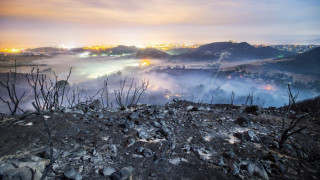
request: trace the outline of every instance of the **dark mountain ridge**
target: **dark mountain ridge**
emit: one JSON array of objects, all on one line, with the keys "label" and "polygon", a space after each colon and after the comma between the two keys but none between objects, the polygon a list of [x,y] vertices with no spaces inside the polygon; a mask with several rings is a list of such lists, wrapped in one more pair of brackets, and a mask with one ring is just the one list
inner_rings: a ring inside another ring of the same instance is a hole
[{"label": "dark mountain ridge", "polygon": [[288,59],[279,61],[275,63],[269,63],[264,65],[264,67],[272,69],[276,69],[278,70],[291,72],[301,74],[309,75],[313,75],[319,77],[320,77],[320,71],[319,73],[320,65],[320,47],[318,47],[304,53],[298,54],[299,55],[290,56]]},{"label": "dark mountain ridge", "polygon": [[144,48],[146,49],[141,49],[136,52],[135,57],[136,58],[150,58],[161,59],[165,59],[169,57],[170,57],[170,55],[164,52],[154,48]]},{"label": "dark mountain ridge", "polygon": [[294,53],[280,50],[270,47],[255,47],[245,42],[238,43],[228,42],[216,42],[214,43],[207,44],[199,47],[179,56],[177,56],[178,58],[191,59],[217,60],[218,60],[222,57],[224,61],[241,60],[257,59],[274,58],[294,55]]},{"label": "dark mountain ridge", "polygon": [[111,51],[112,54],[129,54],[137,52],[139,49],[137,47],[133,46],[129,46],[119,45],[119,46],[111,48],[109,51]]}]

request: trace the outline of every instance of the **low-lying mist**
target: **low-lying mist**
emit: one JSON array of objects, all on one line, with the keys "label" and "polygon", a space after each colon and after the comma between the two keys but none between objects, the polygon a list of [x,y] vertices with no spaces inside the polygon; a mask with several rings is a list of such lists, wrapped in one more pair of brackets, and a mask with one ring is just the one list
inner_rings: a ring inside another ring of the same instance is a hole
[{"label": "low-lying mist", "polygon": [[[102,101],[106,101],[105,94],[102,94],[102,89],[105,88],[105,83],[108,78],[108,93],[109,103],[114,107],[118,107],[115,101],[114,90],[120,89],[120,81],[127,77],[127,81],[125,91],[129,89],[130,84],[134,79],[134,86],[139,87],[142,80],[148,80],[149,84],[148,88],[140,100],[141,103],[154,104],[164,104],[171,100],[176,98],[183,99],[195,102],[211,103],[216,104],[220,103],[227,104],[249,104],[248,97],[252,97],[251,103],[265,107],[274,106],[279,107],[288,103],[287,87],[272,83],[266,83],[262,80],[259,81],[248,78],[221,75],[220,71],[224,68],[213,70],[209,62],[174,62],[169,60],[149,59],[133,59],[102,57],[91,57],[83,58],[76,56],[56,56],[56,57],[34,61],[34,66],[39,65],[40,72],[46,74],[53,78],[54,71],[58,76],[58,80],[63,80],[67,77],[70,67],[72,67],[72,72],[69,81],[70,85],[68,90],[69,96],[73,89],[81,90],[82,96],[89,96]],[[301,100],[317,96],[319,92],[314,92],[310,90],[299,90],[299,93],[298,100]],[[27,109],[32,109],[31,104],[32,100],[30,95],[23,100],[22,108]],[[23,73],[30,73],[32,66],[18,67],[18,72]],[[7,112],[6,105],[1,103],[1,112]],[[31,90],[25,80],[27,94],[30,94]],[[220,67],[224,66],[223,62],[218,62],[222,64]],[[230,68],[230,62],[226,66]],[[293,93],[298,91],[293,89]],[[82,97],[83,102],[86,97]],[[67,100],[65,105],[68,106]]]}]

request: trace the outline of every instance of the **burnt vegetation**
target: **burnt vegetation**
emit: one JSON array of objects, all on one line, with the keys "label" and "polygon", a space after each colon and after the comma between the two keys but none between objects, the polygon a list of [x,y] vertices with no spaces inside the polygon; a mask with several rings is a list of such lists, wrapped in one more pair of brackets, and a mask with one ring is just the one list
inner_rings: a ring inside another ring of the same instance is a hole
[{"label": "burnt vegetation", "polygon": [[18,95],[16,82],[17,80],[17,71],[16,66],[17,68],[16,61],[15,62],[15,70],[14,72],[10,71],[11,72],[7,73],[7,78],[5,82],[1,82],[0,80],[0,85],[4,88],[6,89],[7,95],[8,96],[7,98],[0,96],[0,100],[4,103],[7,104],[8,108],[10,111],[11,115],[15,115],[18,111],[24,112],[23,111],[19,106],[20,103],[22,99],[25,95],[25,92],[24,92],[20,95]]},{"label": "burnt vegetation", "polygon": [[[149,87],[149,81],[126,78],[119,80],[117,89],[111,89],[108,77],[100,89],[93,91],[71,86],[69,80],[72,73],[72,67],[64,80],[54,73],[53,78],[41,73],[39,68],[33,68],[25,77],[31,90],[34,112],[20,116],[18,120],[11,124],[4,122],[0,129],[10,131],[19,123],[28,130],[21,129],[26,133],[31,133],[31,137],[44,136],[43,132],[39,132],[38,120],[42,121],[48,138],[34,141],[43,145],[40,149],[42,158],[49,160],[42,168],[40,173],[29,166],[35,179],[56,178],[76,179],[107,176],[113,179],[128,179],[134,177],[145,179],[152,177],[166,178],[185,178],[185,174],[192,179],[205,179],[209,177],[217,177],[221,179],[252,178],[266,179],[297,178],[305,177],[314,178],[320,177],[318,171],[309,167],[319,167],[319,152],[316,148],[319,141],[319,132],[313,129],[319,125],[319,98],[297,102],[298,93],[294,94],[288,84],[288,105],[281,108],[265,108],[255,105],[255,98],[253,92],[243,98],[243,105],[234,105],[236,94],[231,91],[229,104],[213,104],[214,94],[208,94],[207,99],[211,104],[202,103],[201,99],[197,103],[176,99],[163,106],[138,104]],[[23,111],[19,106],[25,96],[25,92],[18,94],[16,87],[16,71],[7,73],[7,80],[0,83],[2,87],[6,89],[8,99],[1,97],[2,102],[6,103],[12,116]],[[13,158],[0,165],[0,169],[16,163]],[[9,176],[7,171],[2,170],[0,177]],[[166,172],[168,168],[179,173]],[[4,142],[10,137],[3,134]],[[6,154],[9,149],[3,149],[1,153]],[[10,168],[14,170],[22,167],[15,166]],[[23,144],[22,140],[17,138],[19,143]],[[304,140],[309,146],[303,146]],[[48,147],[43,153],[43,146]],[[136,166],[136,173],[131,166]],[[17,147],[23,146],[16,142]],[[297,165],[302,161],[304,165]],[[39,163],[41,160],[33,160]],[[112,165],[117,168],[108,167]]]}]

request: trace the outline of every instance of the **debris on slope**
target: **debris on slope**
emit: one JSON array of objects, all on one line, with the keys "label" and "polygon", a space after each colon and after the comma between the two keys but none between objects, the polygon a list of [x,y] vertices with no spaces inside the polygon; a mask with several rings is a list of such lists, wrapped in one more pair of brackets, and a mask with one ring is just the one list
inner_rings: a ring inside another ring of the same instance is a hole
[{"label": "debris on slope", "polygon": [[[142,105],[124,111],[116,110],[103,110],[100,101],[95,101],[89,105],[78,105],[73,108],[63,110],[59,112],[46,112],[46,118],[53,135],[55,160],[47,179],[86,179],[107,177],[111,179],[205,179],[215,178],[224,179],[247,179],[251,178],[264,179],[320,179],[319,146],[320,139],[319,114],[310,114],[310,118],[303,123],[308,126],[306,131],[291,137],[282,149],[277,148],[277,141],[280,137],[281,122],[284,112],[280,109],[265,109],[258,107],[252,107],[228,105],[216,105],[198,104],[185,101],[173,101],[164,106]],[[33,114],[21,117],[14,117],[10,120],[1,122],[0,131],[0,177],[11,179],[22,174],[27,179],[33,175],[34,179],[38,179],[49,161],[46,132],[38,116]]]}]

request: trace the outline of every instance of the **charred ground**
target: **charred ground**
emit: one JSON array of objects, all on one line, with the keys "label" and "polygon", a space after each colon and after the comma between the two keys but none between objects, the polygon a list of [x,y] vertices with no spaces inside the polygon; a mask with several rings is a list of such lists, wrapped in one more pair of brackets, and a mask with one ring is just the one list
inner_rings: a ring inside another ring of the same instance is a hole
[{"label": "charred ground", "polygon": [[[320,150],[319,113],[300,113],[291,111],[288,117],[293,118],[305,115],[302,124],[308,128],[303,131],[289,138],[282,149],[277,146],[281,133],[281,122],[286,112],[285,108],[273,108],[265,109],[257,107],[201,104],[178,100],[170,102],[164,106],[141,105],[124,111],[116,110],[103,110],[98,101],[90,105],[79,105],[73,108],[52,112],[45,112],[44,116],[52,132],[54,147],[55,161],[47,179],[61,179],[65,178],[74,179],[103,179],[107,178],[116,179],[126,179],[130,177],[134,179],[247,179],[253,178],[262,179],[320,179]],[[27,111],[23,116],[2,116],[0,131],[0,172],[3,179],[15,173],[25,173],[26,180],[32,171],[34,176],[39,178],[49,161],[48,138],[40,116]]]}]

